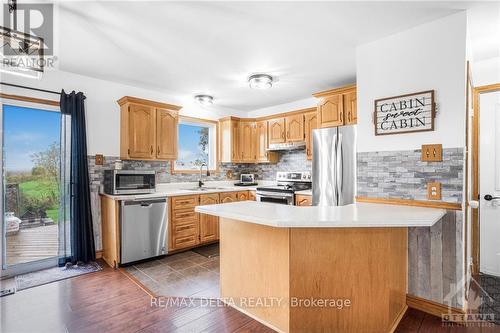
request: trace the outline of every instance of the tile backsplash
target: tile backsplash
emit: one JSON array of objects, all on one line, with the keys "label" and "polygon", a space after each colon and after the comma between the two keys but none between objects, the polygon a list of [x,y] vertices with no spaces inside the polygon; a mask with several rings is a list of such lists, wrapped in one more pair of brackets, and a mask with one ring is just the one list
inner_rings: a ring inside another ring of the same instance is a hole
[{"label": "tile backsplash", "polygon": [[[448,148],[443,150],[443,161],[429,163],[420,161],[420,150],[413,150],[382,152],[357,152],[357,191],[359,196],[401,198],[409,199],[426,200],[427,189],[426,184],[432,181],[442,182],[442,200],[450,202],[462,202],[464,152],[463,148]],[[220,172],[203,179],[210,180],[238,180],[241,173],[255,173],[257,180],[274,180],[277,171],[312,171],[312,162],[307,160],[305,150],[281,151],[279,163],[273,164],[235,164],[225,163],[220,166]],[[100,206],[99,193],[102,189],[104,170],[113,168],[118,157],[105,156],[103,165],[95,165],[95,156],[88,156],[93,217],[95,228],[95,235],[97,248],[101,249],[100,228]],[[124,169],[147,170],[154,169],[157,173],[157,183],[186,182],[196,182],[199,178],[199,174],[170,174],[170,162],[148,161],[123,161]],[[228,170],[233,175],[228,178]]]},{"label": "tile backsplash", "polygon": [[464,148],[445,148],[443,152],[443,162],[421,162],[421,150],[414,150],[379,152],[357,152],[357,195],[361,196],[385,198],[396,198],[422,200],[427,200],[427,182],[440,182],[442,186],[442,201],[453,202],[462,202],[464,152]]}]

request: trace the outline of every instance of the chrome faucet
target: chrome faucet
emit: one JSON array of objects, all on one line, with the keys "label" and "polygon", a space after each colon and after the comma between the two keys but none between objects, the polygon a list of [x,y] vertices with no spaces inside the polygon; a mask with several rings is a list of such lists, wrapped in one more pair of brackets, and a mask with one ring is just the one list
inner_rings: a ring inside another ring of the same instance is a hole
[{"label": "chrome faucet", "polygon": [[202,163],[200,166],[200,177],[198,183],[198,187],[201,188],[204,184],[203,180],[203,176],[202,169],[203,171],[203,166],[205,166],[207,170],[206,175],[207,177],[210,176],[210,172],[207,164],[206,163]]}]

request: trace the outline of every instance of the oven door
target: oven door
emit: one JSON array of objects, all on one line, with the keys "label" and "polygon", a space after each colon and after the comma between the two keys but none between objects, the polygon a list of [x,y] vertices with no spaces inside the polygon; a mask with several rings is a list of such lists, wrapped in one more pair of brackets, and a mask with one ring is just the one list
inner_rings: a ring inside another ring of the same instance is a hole
[{"label": "oven door", "polygon": [[130,172],[124,171],[115,174],[115,194],[129,194],[150,193],[154,193],[156,188],[155,175],[154,173],[143,173],[130,171]]},{"label": "oven door", "polygon": [[281,204],[290,205],[294,205],[294,194],[292,193],[269,192],[265,191],[257,191],[256,194],[256,201],[263,202],[267,202]]}]

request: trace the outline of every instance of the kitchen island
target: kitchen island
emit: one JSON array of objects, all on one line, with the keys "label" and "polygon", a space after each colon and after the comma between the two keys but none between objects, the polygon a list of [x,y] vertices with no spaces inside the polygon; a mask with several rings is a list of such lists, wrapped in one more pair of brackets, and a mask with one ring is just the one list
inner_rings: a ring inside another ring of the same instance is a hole
[{"label": "kitchen island", "polygon": [[430,227],[444,217],[445,211],[438,209],[361,203],[337,207],[301,207],[247,201],[219,205],[197,206],[196,212],[220,217],[220,274],[221,296],[226,303],[255,318],[276,330],[284,332],[392,332],[406,311],[407,273],[407,227]]}]

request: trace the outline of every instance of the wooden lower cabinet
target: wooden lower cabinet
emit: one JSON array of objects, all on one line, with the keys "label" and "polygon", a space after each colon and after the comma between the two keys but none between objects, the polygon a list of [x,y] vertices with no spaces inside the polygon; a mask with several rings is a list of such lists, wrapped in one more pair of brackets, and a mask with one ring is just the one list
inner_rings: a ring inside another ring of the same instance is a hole
[{"label": "wooden lower cabinet", "polygon": [[237,195],[238,200],[236,201],[245,201],[249,200],[249,195],[248,191],[239,191],[237,194]]},{"label": "wooden lower cabinet", "polygon": [[169,205],[170,209],[169,220],[170,229],[169,238],[169,250],[177,250],[195,246],[200,243],[200,235],[199,214],[194,211],[195,207],[199,204],[200,196],[196,195],[190,195],[188,196],[178,196],[169,198]]},{"label": "wooden lower cabinet", "polygon": [[[219,218],[215,216],[204,214],[200,214],[200,220],[199,218],[200,226],[200,243],[215,241],[219,239]],[[215,193],[211,194],[200,195],[200,205],[204,205],[219,204],[219,193]]]},{"label": "wooden lower cabinet", "polygon": [[220,195],[220,203],[223,203],[234,202],[238,201],[238,193],[236,192],[226,192],[218,194]]},{"label": "wooden lower cabinet", "polygon": [[248,200],[252,201],[256,201],[256,191],[249,191]]},{"label": "wooden lower cabinet", "polygon": [[308,195],[296,195],[295,198],[295,205],[298,206],[311,206],[312,204],[312,196]]}]

